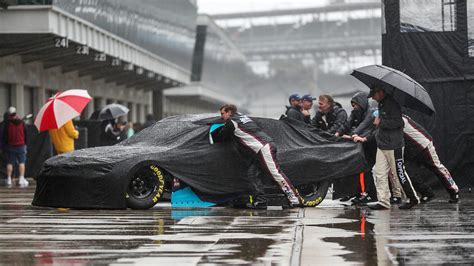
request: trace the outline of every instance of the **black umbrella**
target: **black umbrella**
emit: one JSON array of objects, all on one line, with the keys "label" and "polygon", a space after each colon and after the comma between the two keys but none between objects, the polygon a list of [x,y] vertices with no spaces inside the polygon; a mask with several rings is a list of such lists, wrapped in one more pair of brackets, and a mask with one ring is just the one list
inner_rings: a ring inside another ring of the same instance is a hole
[{"label": "black umbrella", "polygon": [[351,74],[353,76],[365,84],[370,87],[374,85],[382,86],[387,93],[392,95],[397,102],[401,105],[410,108],[430,115],[436,112],[431,99],[425,88],[409,76],[395,69],[382,65],[371,65],[363,67],[354,70]]},{"label": "black umbrella", "polygon": [[128,108],[122,105],[113,103],[115,104],[111,104],[107,105],[101,109],[97,110],[93,112],[90,118],[92,120],[109,120],[117,118],[128,114],[129,110]]}]

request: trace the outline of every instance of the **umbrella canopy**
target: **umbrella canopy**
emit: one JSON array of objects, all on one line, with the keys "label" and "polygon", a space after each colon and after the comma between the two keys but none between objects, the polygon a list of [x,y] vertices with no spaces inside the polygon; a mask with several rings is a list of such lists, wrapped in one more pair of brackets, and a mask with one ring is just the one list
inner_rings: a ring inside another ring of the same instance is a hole
[{"label": "umbrella canopy", "polygon": [[109,120],[117,118],[128,114],[129,110],[128,108],[120,104],[114,104],[116,103],[107,105],[101,109],[94,111],[90,118],[92,120]]},{"label": "umbrella canopy", "polygon": [[370,87],[374,85],[382,86],[387,93],[392,95],[397,102],[401,105],[410,108],[430,115],[436,112],[431,99],[425,88],[409,76],[395,69],[382,65],[371,65],[363,67],[354,70],[351,74],[353,76],[365,84]]},{"label": "umbrella canopy", "polygon": [[88,103],[92,99],[86,90],[67,90],[69,91],[60,92],[48,99],[45,105],[40,110],[34,122],[39,131],[44,131],[50,129],[56,129],[61,127],[68,121],[80,115],[80,114]]}]

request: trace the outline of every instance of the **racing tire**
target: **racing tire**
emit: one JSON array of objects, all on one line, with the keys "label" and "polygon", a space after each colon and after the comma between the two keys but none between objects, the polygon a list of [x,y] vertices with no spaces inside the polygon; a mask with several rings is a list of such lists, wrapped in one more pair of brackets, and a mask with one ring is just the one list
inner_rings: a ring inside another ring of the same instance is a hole
[{"label": "racing tire", "polygon": [[313,184],[311,184],[301,185],[297,187],[298,191],[303,199],[304,201],[303,205],[306,207],[314,207],[318,205],[323,201],[327,194],[329,186],[330,185],[328,181],[324,181]]},{"label": "racing tire", "polygon": [[143,162],[136,165],[129,171],[130,180],[126,192],[126,203],[128,208],[135,209],[148,209],[153,207],[163,196],[165,185],[165,173],[163,169],[159,167],[156,163],[147,161],[149,162]]}]

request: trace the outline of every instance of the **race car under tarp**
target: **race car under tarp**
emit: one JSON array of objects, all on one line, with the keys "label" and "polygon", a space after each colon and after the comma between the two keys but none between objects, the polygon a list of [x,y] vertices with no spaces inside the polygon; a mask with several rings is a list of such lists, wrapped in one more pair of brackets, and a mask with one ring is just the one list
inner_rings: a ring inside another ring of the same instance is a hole
[{"label": "race car under tarp", "polygon": [[[32,205],[40,206],[80,208],[105,208],[109,209],[138,208],[149,208],[159,201],[166,190],[170,190],[174,179],[186,184],[199,196],[205,197],[207,201],[222,202],[236,195],[252,195],[247,171],[249,160],[241,155],[231,142],[216,142],[212,145],[209,139],[209,131],[212,125],[223,122],[214,114],[202,114],[171,117],[164,119],[117,145],[84,149],[56,156],[47,160],[37,178],[37,187]],[[283,171],[297,188],[358,174],[366,167],[361,145],[337,139],[309,125],[285,118],[279,120],[260,118],[252,118],[273,140],[278,149],[277,158]],[[265,189],[278,191],[278,186],[265,178]]]}]

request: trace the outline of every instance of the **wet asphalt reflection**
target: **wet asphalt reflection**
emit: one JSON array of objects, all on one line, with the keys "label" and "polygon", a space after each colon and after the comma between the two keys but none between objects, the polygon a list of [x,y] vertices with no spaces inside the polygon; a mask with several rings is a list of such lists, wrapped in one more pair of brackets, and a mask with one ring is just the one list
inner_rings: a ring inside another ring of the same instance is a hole
[{"label": "wet asphalt reflection", "polygon": [[474,202],[472,194],[463,194],[460,204],[449,204],[443,190],[433,201],[410,210],[400,210],[394,205],[390,211],[375,211],[343,205],[340,201],[326,200],[316,208],[274,211],[221,208],[193,209],[171,209],[169,203],[161,203],[153,209],[144,211],[128,210],[74,210],[47,208],[37,208],[30,205],[34,190],[33,186],[27,189],[9,188],[0,185],[0,264],[34,265],[39,264],[147,264],[170,263],[177,265],[216,264],[346,265],[360,264],[371,265],[414,264],[474,264]]},{"label": "wet asphalt reflection", "polygon": [[[348,264],[383,265],[402,264],[422,265],[445,264],[474,264],[474,199],[471,193],[461,194],[461,201],[457,204],[448,203],[448,197],[446,192],[439,190],[437,198],[425,204],[421,204],[409,210],[399,210],[397,206],[392,206],[391,210],[376,211],[363,207],[346,206],[338,201],[325,201],[323,205],[313,209],[306,209],[303,220],[305,226],[302,259],[302,264],[311,265],[310,261],[318,260],[323,264]],[[306,237],[319,239],[315,241]]]},{"label": "wet asphalt reflection", "polygon": [[140,264],[147,263],[152,264],[172,262],[178,265],[189,265],[209,263],[228,264],[290,264],[297,225],[302,210],[264,211],[223,208],[193,209],[171,209],[169,203],[158,204],[154,209],[142,211],[132,210],[72,210],[34,207],[30,205],[34,189],[6,188],[3,185],[0,189],[0,264]]}]

